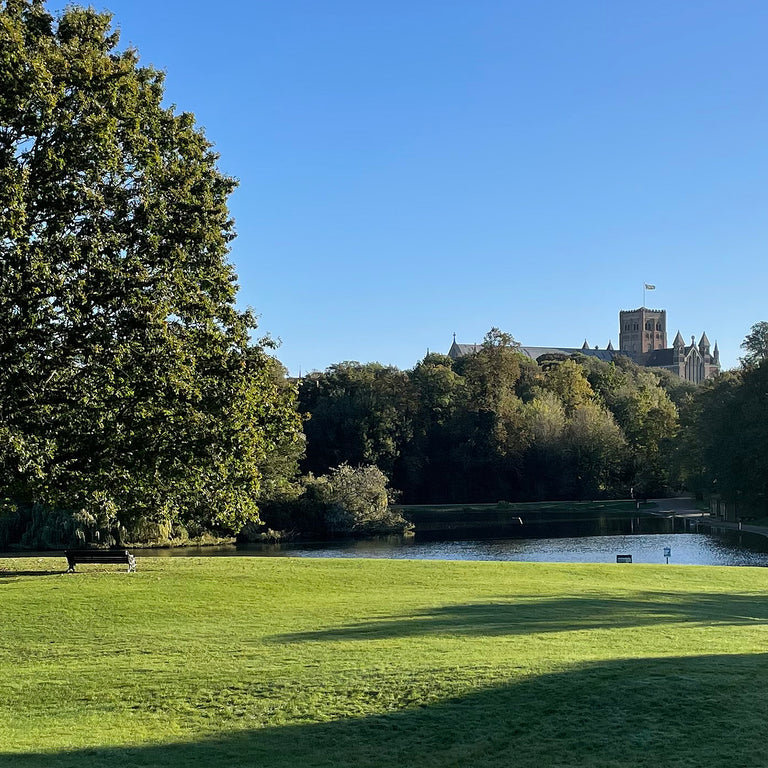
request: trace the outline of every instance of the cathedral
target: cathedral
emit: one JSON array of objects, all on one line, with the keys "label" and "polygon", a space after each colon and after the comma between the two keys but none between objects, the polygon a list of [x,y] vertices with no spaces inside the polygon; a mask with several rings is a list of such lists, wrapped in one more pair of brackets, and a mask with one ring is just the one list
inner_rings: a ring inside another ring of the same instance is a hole
[{"label": "cathedral", "polygon": [[[619,355],[628,357],[641,366],[668,370],[684,380],[697,384],[719,373],[720,369],[719,351],[716,342],[712,350],[705,332],[697,344],[693,335],[688,346],[678,330],[671,347],[667,347],[666,311],[641,307],[635,310],[619,311],[619,350],[615,349],[610,341],[605,349],[591,348],[586,341],[580,348],[520,346],[517,351],[535,360],[543,355],[554,354],[584,354],[609,362]],[[476,352],[481,346],[477,344],[457,344],[455,337],[448,354],[454,359]]]},{"label": "cathedral", "polygon": [[705,331],[697,344],[693,335],[690,345],[686,345],[684,339],[678,330],[671,347],[667,347],[666,311],[643,308],[620,312],[619,353],[627,356],[639,364],[647,367],[662,368],[669,370],[681,378],[694,383],[699,383],[719,373],[720,369],[719,352],[717,342],[711,350],[710,344]]}]

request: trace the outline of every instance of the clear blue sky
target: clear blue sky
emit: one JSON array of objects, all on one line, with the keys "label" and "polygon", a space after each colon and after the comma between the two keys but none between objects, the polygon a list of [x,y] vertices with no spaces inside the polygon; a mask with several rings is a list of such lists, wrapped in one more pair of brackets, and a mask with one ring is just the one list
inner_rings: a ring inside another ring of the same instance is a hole
[{"label": "clear blue sky", "polygon": [[241,182],[230,204],[239,231],[231,255],[240,277],[240,300],[261,315],[261,329],[283,340],[278,355],[293,375],[344,360],[375,361],[410,368],[429,350],[447,352],[454,330],[461,342],[478,341],[494,325],[529,345],[618,345],[618,311],[642,305],[644,281],[657,285],[645,304],[668,310],[669,344],[677,330],[718,341],[725,368],[737,365],[740,343],[753,323],[766,319],[768,215],[768,2],[739,0],[604,0],[385,0],[259,0],[212,3],[192,0],[94,0],[95,8],[112,10],[124,41],[138,48],[143,61],[167,71],[167,101],[194,113],[221,155],[220,167]]}]

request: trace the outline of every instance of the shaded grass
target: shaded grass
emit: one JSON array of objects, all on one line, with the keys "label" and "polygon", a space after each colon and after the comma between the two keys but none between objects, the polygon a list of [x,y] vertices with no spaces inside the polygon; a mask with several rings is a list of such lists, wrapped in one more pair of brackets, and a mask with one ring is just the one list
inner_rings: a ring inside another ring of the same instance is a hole
[{"label": "shaded grass", "polygon": [[82,574],[52,574],[52,560],[0,560],[0,765],[57,768],[100,765],[179,766],[202,761],[216,766],[545,765],[768,765],[762,730],[768,710],[763,690],[768,670],[768,573],[763,569],[520,563],[239,558],[143,559],[132,576],[104,566],[84,566]]}]

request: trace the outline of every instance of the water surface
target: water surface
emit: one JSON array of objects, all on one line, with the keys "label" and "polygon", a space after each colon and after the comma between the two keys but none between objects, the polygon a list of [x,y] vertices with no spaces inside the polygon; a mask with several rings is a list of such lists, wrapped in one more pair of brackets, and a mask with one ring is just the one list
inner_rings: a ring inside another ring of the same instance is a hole
[{"label": "water surface", "polygon": [[633,563],[666,563],[665,548],[671,549],[669,564],[700,565],[768,566],[768,537],[726,530],[714,531],[687,520],[645,519],[623,521],[624,532],[616,533],[617,521],[611,520],[610,525],[582,526],[575,536],[573,524],[547,527],[548,536],[502,538],[490,536],[456,539],[440,539],[423,536],[407,537],[385,537],[373,539],[324,542],[290,542],[278,544],[256,544],[226,547],[152,550],[137,551],[138,556],[185,556],[190,555],[319,557],[519,561],[550,562],[615,563],[617,554],[631,554]]}]

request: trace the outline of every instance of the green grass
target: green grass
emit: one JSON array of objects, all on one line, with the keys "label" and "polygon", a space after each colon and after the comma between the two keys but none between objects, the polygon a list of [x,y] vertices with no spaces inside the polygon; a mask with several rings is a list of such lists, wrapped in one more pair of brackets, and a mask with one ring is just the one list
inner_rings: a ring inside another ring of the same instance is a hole
[{"label": "green grass", "polygon": [[765,724],[768,714],[768,570],[747,568],[590,565],[524,563],[240,558],[139,559],[139,573],[127,575],[116,566],[82,566],[82,573],[62,575],[64,560],[0,559],[0,765],[17,768],[117,766],[420,766],[768,766]]}]

